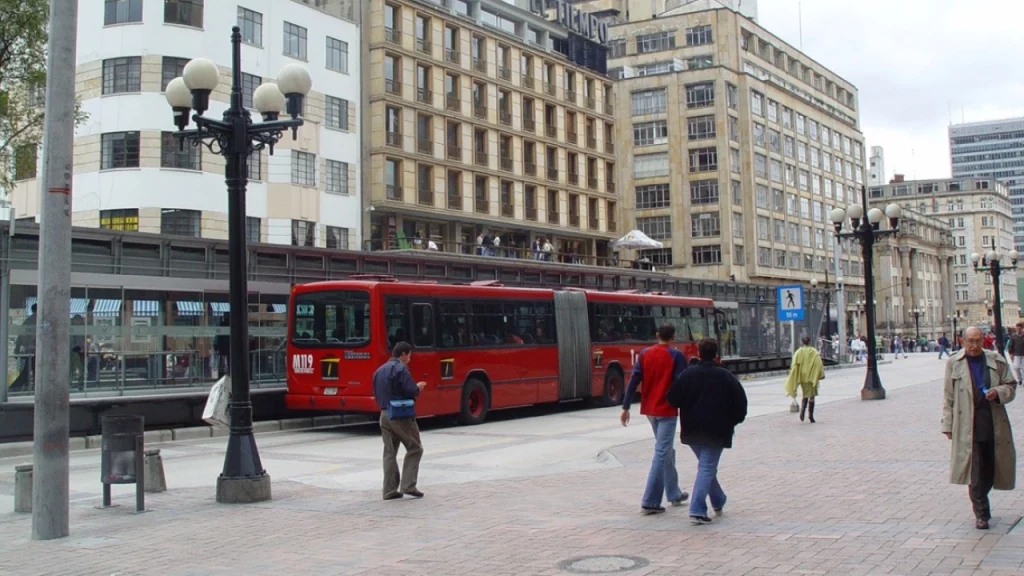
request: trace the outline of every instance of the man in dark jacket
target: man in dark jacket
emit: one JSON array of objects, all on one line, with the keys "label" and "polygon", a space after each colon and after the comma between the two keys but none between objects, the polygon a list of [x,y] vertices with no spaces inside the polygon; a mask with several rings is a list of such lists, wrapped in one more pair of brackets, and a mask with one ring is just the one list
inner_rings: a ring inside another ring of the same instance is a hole
[{"label": "man in dark jacket", "polygon": [[[373,378],[374,395],[381,409],[380,424],[384,446],[383,457],[384,476],[383,481],[383,500],[391,500],[402,498],[403,494],[416,498],[422,498],[424,494],[417,489],[418,471],[423,452],[419,429],[415,417],[395,419],[389,417],[388,408],[391,400],[415,400],[426,386],[426,382],[415,382],[407,366],[412,357],[412,346],[406,342],[398,342],[393,347],[391,359],[375,371]],[[405,447],[406,451],[401,474],[396,463],[399,444]]]},{"label": "man in dark jacket", "polygon": [[700,363],[684,371],[674,382],[668,393],[668,400],[671,405],[680,409],[681,442],[689,446],[698,459],[698,468],[690,504],[690,515],[695,525],[711,523],[707,508],[708,497],[717,516],[722,514],[727,497],[717,479],[718,464],[724,449],[732,447],[732,439],[735,426],[744,421],[747,413],[747,400],[743,387],[733,374],[715,363],[719,350],[717,340],[705,339],[699,343]]}]

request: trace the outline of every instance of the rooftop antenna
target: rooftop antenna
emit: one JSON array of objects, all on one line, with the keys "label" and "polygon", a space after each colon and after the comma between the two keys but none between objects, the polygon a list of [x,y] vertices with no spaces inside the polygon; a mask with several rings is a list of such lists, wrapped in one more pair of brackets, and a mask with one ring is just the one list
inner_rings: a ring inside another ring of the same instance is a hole
[{"label": "rooftop antenna", "polygon": [[803,51],[802,38],[802,2],[798,2],[798,12],[799,30],[799,34],[800,50]]}]

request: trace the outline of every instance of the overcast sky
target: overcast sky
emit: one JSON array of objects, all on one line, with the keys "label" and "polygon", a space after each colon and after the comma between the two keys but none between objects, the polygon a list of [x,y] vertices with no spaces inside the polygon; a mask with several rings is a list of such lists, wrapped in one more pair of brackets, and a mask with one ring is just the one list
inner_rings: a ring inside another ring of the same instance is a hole
[{"label": "overcast sky", "polygon": [[910,179],[949,177],[948,124],[1024,116],[1024,36],[1021,32],[1024,4],[1017,0],[758,0],[759,24],[789,43],[800,48],[800,13],[802,8],[802,51],[859,88],[861,128],[868,147],[879,145],[885,149],[886,182],[895,173],[903,173]]}]

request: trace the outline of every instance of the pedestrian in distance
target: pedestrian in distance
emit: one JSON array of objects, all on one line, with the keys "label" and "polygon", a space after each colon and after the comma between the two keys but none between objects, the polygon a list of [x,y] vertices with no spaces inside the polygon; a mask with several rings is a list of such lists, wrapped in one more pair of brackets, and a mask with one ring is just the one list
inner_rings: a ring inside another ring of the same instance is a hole
[{"label": "pedestrian in distance", "polygon": [[1017,323],[1014,330],[1008,339],[1007,353],[1012,369],[1012,374],[1017,384],[1020,385],[1024,384],[1024,323]]},{"label": "pedestrian in distance", "polygon": [[668,394],[668,402],[679,410],[681,443],[689,445],[698,460],[698,467],[689,508],[690,517],[695,525],[711,523],[707,505],[709,498],[716,515],[723,515],[727,497],[717,477],[720,460],[724,449],[731,448],[735,426],[743,422],[747,414],[747,398],[741,384],[733,374],[715,363],[719,352],[718,342],[713,339],[705,339],[698,344],[700,364],[685,371],[675,380]]},{"label": "pedestrian in distance", "polygon": [[799,415],[801,421],[805,421],[805,414],[809,415],[810,422],[815,423],[814,415],[815,401],[818,391],[819,381],[825,378],[822,360],[817,350],[810,343],[810,338],[805,336],[801,339],[803,345],[794,352],[791,362],[791,369],[785,385],[785,392],[795,403],[798,387],[803,395]]},{"label": "pedestrian in distance", "polygon": [[963,340],[964,348],[948,359],[945,371],[943,413],[941,424],[942,433],[951,440],[950,483],[970,486],[968,492],[976,519],[976,529],[987,530],[991,519],[991,510],[988,495],[991,490],[1013,490],[1015,486],[1015,450],[1012,431],[1005,405],[1014,399],[1016,390],[1015,382],[1005,359],[997,352],[984,349],[984,337],[980,328],[972,327],[965,331]]},{"label": "pedestrian in distance", "polygon": [[[392,358],[376,370],[373,377],[374,394],[381,410],[380,425],[384,447],[383,452],[383,500],[394,500],[406,495],[416,498],[421,498],[425,495],[417,489],[418,472],[423,450],[415,414],[415,400],[426,386],[426,382],[415,383],[407,366],[412,356],[412,346],[406,342],[397,342],[392,349]],[[397,464],[397,454],[400,443],[406,450],[401,473]]]},{"label": "pedestrian in distance", "polygon": [[675,379],[680,376],[687,367],[684,355],[672,346],[676,328],[670,324],[662,324],[657,331],[658,344],[642,350],[635,361],[632,375],[624,395],[620,420],[623,426],[627,426],[630,420],[630,404],[639,384],[643,384],[640,413],[648,418],[654,434],[655,444],[653,457],[641,505],[642,514],[649,515],[664,513],[665,509],[662,505],[662,494],[674,506],[681,506],[690,496],[679,488],[674,441],[678,411],[665,399],[669,389]]},{"label": "pedestrian in distance", "polygon": [[942,333],[940,337],[937,342],[939,350],[938,355],[938,359],[941,360],[944,354],[948,358],[951,356],[950,351],[950,343],[945,333]]}]

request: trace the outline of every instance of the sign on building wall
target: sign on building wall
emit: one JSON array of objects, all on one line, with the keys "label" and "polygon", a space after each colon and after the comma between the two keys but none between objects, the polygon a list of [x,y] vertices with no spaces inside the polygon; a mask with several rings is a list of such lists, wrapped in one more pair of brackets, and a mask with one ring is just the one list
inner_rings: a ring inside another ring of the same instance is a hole
[{"label": "sign on building wall", "polygon": [[555,9],[555,21],[569,30],[586,38],[602,44],[606,43],[608,39],[608,24],[600,20],[593,14],[584,12],[563,0],[530,0],[530,10],[538,15],[545,16],[549,9]]}]

